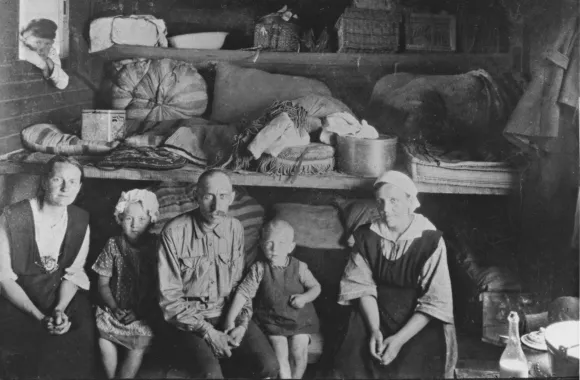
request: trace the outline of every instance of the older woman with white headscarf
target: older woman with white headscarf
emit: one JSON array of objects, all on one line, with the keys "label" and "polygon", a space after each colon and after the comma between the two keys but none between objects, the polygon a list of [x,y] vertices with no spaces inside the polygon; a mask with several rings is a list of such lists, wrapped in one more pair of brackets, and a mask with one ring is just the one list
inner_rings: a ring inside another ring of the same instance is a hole
[{"label": "older woman with white headscarf", "polygon": [[374,192],[380,217],[372,223],[359,227],[354,234],[355,245],[341,281],[338,300],[340,304],[354,306],[345,336],[335,360],[335,369],[339,376],[349,378],[403,378],[452,377],[456,358],[456,346],[451,287],[445,245],[441,234],[427,218],[414,212],[419,205],[416,185],[404,173],[389,171],[379,177],[374,184]]}]

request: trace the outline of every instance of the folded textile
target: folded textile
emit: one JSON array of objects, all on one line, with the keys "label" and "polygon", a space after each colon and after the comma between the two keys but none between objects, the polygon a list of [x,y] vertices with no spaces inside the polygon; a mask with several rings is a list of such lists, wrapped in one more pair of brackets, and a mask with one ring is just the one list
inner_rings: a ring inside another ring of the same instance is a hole
[{"label": "folded textile", "polygon": [[307,113],[306,128],[310,134],[318,130],[322,127],[322,119],[332,114],[340,112],[345,112],[351,114],[353,114],[349,107],[339,100],[330,96],[312,94],[293,100],[292,103],[305,109]]},{"label": "folded textile", "polygon": [[280,137],[264,150],[264,153],[268,154],[274,157],[278,157],[279,154],[287,148],[292,147],[307,146],[310,142],[310,135],[304,130],[299,130],[295,128],[288,128]]},{"label": "folded textile", "polygon": [[235,137],[237,133],[237,129],[235,125],[226,125],[220,124],[200,118],[193,118],[188,120],[180,120],[178,129],[164,142],[163,147],[168,150],[185,158],[189,161],[197,165],[204,167],[221,165],[231,155]]},{"label": "folded textile", "polygon": [[271,121],[262,129],[261,129],[248,146],[248,150],[252,153],[254,159],[259,159],[264,152],[276,158],[279,153],[288,147],[295,146],[302,146],[307,145],[310,141],[309,134],[304,130],[297,129],[287,113],[283,112]]},{"label": "folded textile", "polygon": [[136,147],[122,146],[116,149],[110,154],[96,164],[96,167],[117,169],[120,168],[136,168],[158,170],[164,170],[177,169],[183,167],[187,162],[184,158],[160,148],[146,147]]},{"label": "folded textile", "polygon": [[229,158],[222,166],[235,170],[242,169],[248,169],[251,165],[254,157],[248,149],[250,144],[258,133],[273,120],[282,113],[286,113],[294,124],[295,128],[300,130],[306,128],[306,123],[307,113],[305,109],[299,106],[295,105],[290,101],[275,101],[264,113],[261,117],[255,120],[234,138],[233,151]]},{"label": "folded textile", "polygon": [[364,120],[360,123],[353,115],[346,112],[339,112],[327,116],[322,129],[320,137],[321,142],[332,145],[334,135],[339,135],[343,136],[348,135],[359,138],[370,139],[375,139],[379,137],[378,131]]}]

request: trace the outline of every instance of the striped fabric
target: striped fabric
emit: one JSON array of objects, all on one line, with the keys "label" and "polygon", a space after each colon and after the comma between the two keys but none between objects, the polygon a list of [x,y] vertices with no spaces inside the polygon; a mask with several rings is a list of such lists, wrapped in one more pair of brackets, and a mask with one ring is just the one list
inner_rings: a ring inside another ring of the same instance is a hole
[{"label": "striped fabric", "polygon": [[75,155],[100,155],[108,153],[118,145],[119,141],[111,142],[85,141],[74,135],[62,133],[55,124],[35,124],[24,129],[21,133],[22,142],[24,147],[33,151],[70,156]]},{"label": "striped fabric", "polygon": [[[193,195],[196,185],[191,183],[169,182],[162,182],[154,188],[149,189],[156,194],[159,204],[159,220],[152,229],[153,233],[159,234],[166,223],[171,219],[176,216],[194,209],[198,207]],[[247,194],[244,189],[240,188],[236,190],[236,198],[229,210],[229,215],[239,220],[244,228],[245,236],[245,250],[248,257],[247,261],[253,261],[256,255],[261,226],[264,220],[265,210],[255,199]]]},{"label": "striped fabric", "polygon": [[125,109],[127,114],[127,119],[133,119],[149,121],[157,121],[181,119],[187,119],[204,113],[208,104],[207,86],[205,81],[192,64],[168,59],[132,62],[122,67],[115,76],[112,87],[112,108],[117,109]]}]

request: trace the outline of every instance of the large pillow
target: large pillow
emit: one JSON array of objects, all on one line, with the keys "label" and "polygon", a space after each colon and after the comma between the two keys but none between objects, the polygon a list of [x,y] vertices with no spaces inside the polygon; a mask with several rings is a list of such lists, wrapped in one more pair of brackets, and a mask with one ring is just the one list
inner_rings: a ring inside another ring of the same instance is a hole
[{"label": "large pillow", "polygon": [[345,232],[344,237],[344,241],[350,246],[354,246],[354,239],[352,235],[356,229],[362,225],[372,222],[380,216],[374,199],[338,199],[333,202],[339,209]]},{"label": "large pillow", "polygon": [[118,140],[113,142],[89,141],[83,140],[76,136],[71,134],[64,134],[56,125],[50,124],[35,124],[24,129],[21,133],[22,142],[24,147],[34,151],[52,154],[67,155],[103,155],[109,152],[119,144]]},{"label": "large pillow", "polygon": [[252,120],[259,116],[275,101],[293,100],[311,94],[330,96],[331,92],[325,84],[317,80],[302,77],[268,73],[257,69],[242,68],[222,62],[217,64],[211,119],[223,123],[237,122],[242,119]]},{"label": "large pillow", "polygon": [[341,249],[345,247],[340,243],[344,233],[344,229],[339,218],[338,210],[333,206],[323,205],[319,206],[290,203],[278,203],[273,206],[275,216],[288,222],[294,228],[295,234],[295,241],[298,246],[320,249]]},{"label": "large pillow", "polygon": [[148,60],[133,62],[124,66],[116,73],[112,87],[112,108],[117,109],[125,109],[127,113],[127,119],[133,119],[149,121],[158,121],[180,119],[186,119],[203,114],[207,108],[208,99],[206,82],[193,65],[189,63],[167,59]]}]

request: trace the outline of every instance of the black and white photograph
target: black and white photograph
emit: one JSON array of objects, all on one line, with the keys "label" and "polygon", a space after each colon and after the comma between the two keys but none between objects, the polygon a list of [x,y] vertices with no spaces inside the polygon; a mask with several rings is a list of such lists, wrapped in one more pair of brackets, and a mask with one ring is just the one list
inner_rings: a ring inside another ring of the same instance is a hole
[{"label": "black and white photograph", "polygon": [[0,2],[0,375],[0,379],[384,379],[577,378],[580,371],[580,0],[5,0]]}]

